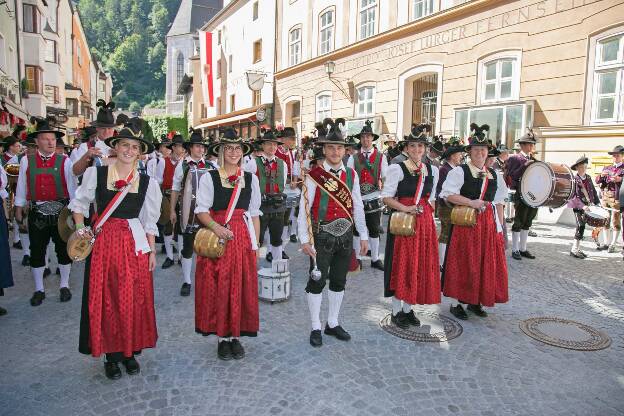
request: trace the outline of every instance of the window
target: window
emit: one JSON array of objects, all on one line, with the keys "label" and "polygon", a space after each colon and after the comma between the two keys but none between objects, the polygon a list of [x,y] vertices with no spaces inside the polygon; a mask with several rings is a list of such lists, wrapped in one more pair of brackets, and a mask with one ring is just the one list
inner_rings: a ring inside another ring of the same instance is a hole
[{"label": "window", "polygon": [[222,67],[221,59],[219,59],[217,60],[216,71],[216,79],[219,79],[221,76],[221,65]]},{"label": "window", "polygon": [[218,30],[217,35],[217,44],[220,45],[221,45],[221,34],[222,34],[221,30]]},{"label": "window", "polygon": [[82,103],[81,106],[81,113],[84,117],[85,118],[90,119],[90,107],[88,103]]},{"label": "window", "polygon": [[37,9],[35,5],[27,4],[23,4],[23,15],[24,13],[23,20],[24,20],[23,24],[23,28],[24,32],[35,33],[40,33],[39,22],[39,14]]},{"label": "window", "polygon": [[326,118],[331,117],[331,96],[329,92],[324,92],[317,95],[316,100],[316,121],[321,122]]},{"label": "window", "polygon": [[257,90],[259,91],[252,91],[253,96],[252,97],[252,106],[257,106],[261,105],[261,90]]},{"label": "window", "polygon": [[35,94],[42,94],[43,86],[43,82],[42,84],[43,79],[41,67],[27,65],[25,66],[26,72],[26,77],[28,86],[27,87],[27,92]]},{"label": "window", "polygon": [[624,122],[624,32],[598,41],[596,48],[596,55],[594,69],[594,84],[592,108],[592,120],[596,122]]},{"label": "window", "polygon": [[48,101],[52,103],[56,104],[60,103],[59,90],[59,88],[55,86],[47,85],[45,87],[45,95]]},{"label": "window", "polygon": [[519,73],[519,58],[513,57],[500,57],[502,58],[487,61],[481,64],[480,71],[480,99],[482,103],[495,102],[518,99],[519,95],[520,74]]},{"label": "window", "polygon": [[178,89],[177,88],[180,84],[185,74],[185,68],[184,55],[180,52],[177,57],[176,64],[176,90]]},{"label": "window", "polygon": [[375,33],[376,9],[376,0],[360,0],[360,40],[365,39],[374,35]]},{"label": "window", "polygon": [[58,2],[54,1],[48,1],[47,23],[52,31],[56,33],[57,33],[57,24]]},{"label": "window", "polygon": [[333,10],[328,10],[320,16],[319,33],[320,44],[319,45],[319,54],[323,55],[330,52],[334,49],[334,42],[333,38],[334,28],[334,14]]},{"label": "window", "polygon": [[46,39],[46,51],[45,60],[48,62],[57,63],[57,46],[56,41],[52,40]]},{"label": "window", "polygon": [[262,58],[262,41],[261,39],[256,41],[253,44],[253,63],[261,62]]},{"label": "window", "polygon": [[412,0],[412,15],[414,20],[421,18],[433,13],[434,9],[434,5],[433,0]]},{"label": "window", "polygon": [[374,115],[374,103],[375,87],[369,86],[357,88],[356,116],[361,117],[370,116]]},{"label": "window", "polygon": [[230,95],[230,112],[236,111],[235,110],[235,94],[231,94],[233,95]]},{"label": "window", "polygon": [[68,116],[73,117],[78,116],[78,100],[76,99],[68,99],[70,98],[66,99],[66,108],[68,112]]},{"label": "window", "polygon": [[437,98],[437,90],[431,90],[429,91],[423,91],[421,98],[421,114],[422,120],[427,122],[430,124],[435,125],[436,118]]},{"label": "window", "polygon": [[232,73],[232,64],[233,56],[231,55],[229,55],[228,62],[229,60],[228,67],[228,73]]},{"label": "window", "polygon": [[289,66],[293,66],[298,64],[301,60],[301,28],[293,28],[289,33]]},{"label": "window", "polygon": [[254,21],[258,19],[258,1],[257,1],[253,3],[253,13],[252,20]]}]

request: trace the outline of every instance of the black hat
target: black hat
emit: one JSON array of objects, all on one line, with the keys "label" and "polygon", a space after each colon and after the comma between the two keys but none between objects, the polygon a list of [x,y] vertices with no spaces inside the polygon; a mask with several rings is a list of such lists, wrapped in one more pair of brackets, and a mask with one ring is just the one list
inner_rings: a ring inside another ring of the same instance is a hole
[{"label": "black hat", "polygon": [[154,147],[152,143],[145,139],[139,126],[143,123],[143,120],[137,118],[133,118],[130,122],[125,125],[118,133],[117,135],[106,139],[105,144],[110,147],[114,147],[117,142],[122,139],[130,139],[139,141],[141,144],[142,154],[148,154],[154,151]]},{"label": "black hat", "polygon": [[122,126],[126,124],[130,119],[126,114],[122,113],[120,113],[119,115],[118,113],[116,120],[115,119],[115,124],[118,126]]},{"label": "black hat", "polygon": [[357,142],[356,137],[359,135],[350,135],[346,137],[345,141],[345,145],[349,147],[355,147],[359,145],[358,140]]},{"label": "black hat", "polygon": [[577,160],[573,165],[570,166],[571,170],[576,170],[577,166],[581,164],[587,164],[589,161],[589,159],[584,155],[578,159]]},{"label": "black hat", "polygon": [[[204,140],[202,133],[200,129],[196,129],[190,128],[189,131],[190,135],[189,140],[184,142],[183,144],[184,146],[187,150],[188,151],[192,145],[196,144],[200,144],[208,148],[208,145]],[[175,140],[174,143],[175,145]]]},{"label": "black hat", "polygon": [[489,131],[489,125],[485,124],[479,126],[475,123],[471,123],[470,127],[471,131],[470,135],[468,139],[468,145],[464,147],[468,152],[472,146],[487,146],[489,150],[492,146],[491,143],[486,137],[485,132]]},{"label": "black hat", "polygon": [[222,145],[233,144],[237,145],[241,145],[243,151],[243,155],[246,156],[252,152],[252,145],[248,141],[244,141],[241,137],[237,135],[235,129],[231,128],[226,128],[223,133],[219,141],[215,141],[209,145],[208,149],[209,153],[215,156],[218,156],[219,149]]},{"label": "black hat", "polygon": [[57,137],[56,142],[56,147],[59,147],[70,148],[71,146],[65,143],[63,139],[61,137]]},{"label": "black hat", "polygon": [[4,141],[0,143],[2,145],[3,149],[5,152],[8,151],[8,148],[16,143],[20,143],[20,139],[18,137],[14,136],[7,136]]},{"label": "black hat", "polygon": [[413,124],[411,130],[410,135],[404,137],[404,139],[398,144],[405,145],[411,142],[415,142],[424,144],[429,145],[430,143],[426,133],[431,128],[429,124],[421,123],[423,124]]},{"label": "black hat", "polygon": [[161,141],[156,144],[155,142],[155,146],[161,146],[163,145],[168,148],[171,149],[173,145],[172,140],[169,139],[166,134],[162,134],[161,137]]},{"label": "black hat", "polygon": [[500,153],[509,153],[510,150],[508,148],[505,144],[502,143],[498,145],[497,148]]},{"label": "black hat", "polygon": [[283,127],[285,128],[280,131],[278,129],[277,137],[282,138],[292,137],[296,137],[296,133],[293,127]]},{"label": "black hat", "polygon": [[276,137],[276,136],[272,130],[267,130],[262,132],[262,136],[256,140],[261,144],[262,144],[266,142],[274,142],[278,144],[278,145],[282,145],[284,143],[278,138],[282,136]]},{"label": "black hat", "polygon": [[185,141],[183,137],[180,133],[176,132],[173,135],[171,142],[171,147],[178,144],[183,145],[184,145]]},{"label": "black hat", "polygon": [[448,143],[449,145],[442,155],[441,154],[441,159],[447,159],[453,154],[457,153],[461,153],[465,151],[465,149],[458,138],[457,137],[455,141],[452,137]]},{"label": "black hat", "polygon": [[441,135],[440,138],[436,138],[431,146],[431,150],[432,150],[440,154],[444,153],[445,150],[444,145],[444,144],[441,139],[440,141]]},{"label": "black hat", "polygon": [[614,147],[613,151],[607,153],[610,155],[620,154],[624,153],[624,147],[620,145],[618,145]]},{"label": "black hat", "polygon": [[312,140],[315,142],[320,139],[324,139],[326,136],[328,132],[328,125],[334,121],[330,118],[325,118],[322,122],[318,122],[315,124],[316,136],[315,140]]},{"label": "black hat", "polygon": [[30,122],[35,125],[35,130],[28,135],[28,139],[29,138],[35,139],[39,133],[54,133],[57,138],[65,135],[59,128],[61,127],[56,124],[56,118],[52,116],[48,116],[47,118],[31,117]]},{"label": "black hat", "polygon": [[96,127],[107,128],[113,128],[117,126],[113,113],[115,107],[115,103],[111,101],[108,103],[101,99],[99,99],[95,106],[99,108],[98,111],[97,116],[95,121],[90,124]]},{"label": "black hat", "polygon": [[369,134],[373,136],[373,141],[376,141],[379,137],[379,135],[375,134],[373,131],[372,127],[373,121],[371,120],[366,120],[364,125],[361,130],[362,131],[358,134],[354,136],[361,140],[361,135],[365,134]]},{"label": "black hat", "polygon": [[499,149],[495,147],[491,147],[488,152],[488,157],[498,157],[501,153]]},{"label": "black hat", "polygon": [[338,144],[347,145],[342,129],[346,125],[345,118],[338,118],[334,120],[327,118],[323,122],[325,128],[327,132],[324,137],[319,136],[316,141],[317,144]]},{"label": "black hat", "polygon": [[15,126],[11,134],[11,136],[15,137],[19,139],[20,138],[20,134],[21,132],[26,130],[26,126],[23,124],[19,124]]},{"label": "black hat", "polygon": [[521,144],[524,143],[529,143],[536,144],[537,142],[535,135],[532,129],[531,128],[527,128],[527,132],[519,139],[518,138],[517,143]]},{"label": "black hat", "polygon": [[82,135],[81,140],[84,142],[89,141],[90,137],[97,133],[96,127],[91,125],[86,127],[82,129],[81,130]]}]

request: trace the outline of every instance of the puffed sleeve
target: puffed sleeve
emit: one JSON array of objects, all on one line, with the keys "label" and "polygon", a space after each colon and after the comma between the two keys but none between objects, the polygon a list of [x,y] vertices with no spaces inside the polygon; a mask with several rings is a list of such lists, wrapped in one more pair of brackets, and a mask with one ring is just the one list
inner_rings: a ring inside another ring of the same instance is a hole
[{"label": "puffed sleeve", "polygon": [[391,198],[395,196],[397,191],[398,185],[399,182],[404,179],[403,172],[399,164],[394,164],[389,166],[388,167],[386,176],[381,193],[381,198]]},{"label": "puffed sleeve", "polygon": [[26,205],[27,201],[26,199],[27,197],[26,173],[28,168],[28,157],[22,157],[19,170],[16,190],[14,202],[14,206],[18,207],[22,207]]},{"label": "puffed sleeve", "polygon": [[150,178],[148,187],[144,202],[139,215],[139,219],[144,229],[146,234],[150,234],[155,236],[159,235],[157,224],[160,214],[162,198],[162,194],[159,186],[156,180],[152,178]]},{"label": "puffed sleeve", "polygon": [[172,191],[180,192],[182,187],[183,173],[183,161],[179,161],[181,162],[178,162],[174,171],[174,174],[172,184]]},{"label": "puffed sleeve", "polygon": [[64,165],[64,174],[69,195],[70,199],[74,197],[77,184],[76,176],[73,173],[73,163],[69,157],[66,158]]},{"label": "puffed sleeve", "polygon": [[497,189],[494,197],[493,204],[504,204],[506,198],[508,194],[508,190],[502,174],[496,170],[497,178]]},{"label": "puffed sleeve", "polygon": [[201,177],[198,188],[196,198],[196,205],[195,212],[196,214],[209,212],[213,204],[214,200],[214,187],[212,179],[212,174],[206,173]]},{"label": "puffed sleeve", "polygon": [[74,196],[67,207],[73,212],[80,213],[87,218],[89,217],[89,209],[91,204],[95,199],[95,193],[97,185],[97,172],[96,167],[88,167],[83,174],[81,183],[74,192]]},{"label": "puffed sleeve", "polygon": [[429,202],[431,203],[435,202],[435,201],[437,197],[436,193],[437,185],[439,178],[439,168],[435,166],[431,165],[432,170],[433,182],[432,191],[429,198]]},{"label": "puffed sleeve", "polygon": [[464,182],[464,173],[462,168],[458,166],[449,171],[448,175],[443,185],[440,194],[440,198],[445,199],[449,196],[454,195],[459,195]]},{"label": "puffed sleeve", "polygon": [[261,203],[261,194],[259,186],[259,181],[257,175],[252,175],[252,190],[250,203],[248,211],[251,217],[257,217],[263,215],[260,209]]}]

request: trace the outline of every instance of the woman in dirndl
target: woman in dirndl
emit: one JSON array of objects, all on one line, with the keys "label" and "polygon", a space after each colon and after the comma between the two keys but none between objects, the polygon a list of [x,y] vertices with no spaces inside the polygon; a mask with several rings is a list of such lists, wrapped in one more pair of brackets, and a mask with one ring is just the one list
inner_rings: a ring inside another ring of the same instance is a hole
[{"label": "woman in dirndl", "polygon": [[119,379],[122,375],[119,365],[121,361],[129,375],[139,374],[140,370],[136,357],[144,348],[154,348],[157,338],[152,271],[155,265],[155,236],[159,234],[156,223],[159,217],[162,195],[157,181],[138,171],[139,156],[153,151],[153,147],[138,131],[127,125],[116,136],[106,139],[105,143],[116,151],[116,161],[108,166],[90,167],[85,171],[82,181],[69,205],[72,211],[78,235],[86,239],[92,238],[92,230],[84,225],[84,217],[88,217],[91,204],[95,201],[97,211],[90,223],[99,229],[91,253],[86,262],[80,330],[79,352],[97,357],[105,354],[105,375],[110,379]]},{"label": "woman in dirndl", "polygon": [[410,325],[419,326],[420,322],[412,309],[413,304],[436,304],[441,302],[438,252],[435,243],[437,237],[433,214],[435,207],[436,189],[438,178],[438,168],[422,161],[427,149],[429,142],[424,130],[415,127],[401,144],[408,156],[406,161],[390,165],[381,194],[385,204],[395,212],[402,212],[415,215],[414,232],[412,236],[394,235],[389,231],[386,242],[384,280],[385,286],[384,297],[392,297],[392,311],[391,322],[400,328],[406,329]]},{"label": "woman in dirndl", "polygon": [[[4,296],[4,289],[13,286],[13,280],[11,260],[10,256],[9,237],[9,229],[5,215],[4,204],[4,200],[9,197],[6,189],[8,181],[6,173],[0,163],[0,256],[3,260],[0,264],[0,296]],[[1,307],[0,308],[0,316],[7,314],[7,310]]]},{"label": "woman in dirndl", "polygon": [[443,295],[459,300],[458,305],[450,307],[450,312],[459,319],[465,320],[469,317],[461,304],[468,304],[467,309],[480,317],[486,317],[487,313],[481,306],[491,306],[508,301],[508,279],[502,223],[503,219],[504,201],[507,191],[505,183],[501,173],[485,166],[491,146],[484,133],[490,128],[486,124],[480,127],[473,123],[469,143],[466,147],[470,160],[450,171],[439,196],[455,206],[467,206],[476,210],[476,226],[452,225],[443,271]]},{"label": "woman in dirndl", "polygon": [[[251,153],[251,147],[240,138],[232,128],[219,142],[212,144],[209,148],[209,152],[218,157],[220,168],[206,173],[200,180],[196,199],[197,203],[195,211],[200,222],[215,233],[218,237],[227,241],[224,254],[220,258],[197,257],[196,273],[195,318],[196,332],[206,336],[214,334],[218,337],[217,357],[223,360],[242,359],[246,353],[239,339],[244,336],[256,337],[259,328],[257,260],[256,254],[261,200],[259,184],[257,176],[243,171],[241,167],[243,156]],[[239,191],[236,203],[235,190]],[[228,211],[232,212],[228,222]]]}]

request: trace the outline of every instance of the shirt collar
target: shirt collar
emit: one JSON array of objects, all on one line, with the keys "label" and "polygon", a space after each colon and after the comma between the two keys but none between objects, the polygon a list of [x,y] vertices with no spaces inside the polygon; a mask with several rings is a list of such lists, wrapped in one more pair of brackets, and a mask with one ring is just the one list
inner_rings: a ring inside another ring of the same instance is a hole
[{"label": "shirt collar", "polygon": [[530,157],[530,155],[522,151],[520,151],[520,154],[526,158],[529,159]]},{"label": "shirt collar", "polygon": [[37,151],[37,152],[42,159],[44,159],[48,160],[52,158],[55,154],[55,152],[47,156],[42,154],[38,148]]},{"label": "shirt collar", "polygon": [[275,161],[277,159],[276,155],[274,155],[270,157],[266,155],[262,155],[263,159],[271,162]]},{"label": "shirt collar", "polygon": [[187,156],[185,159],[188,163],[193,162],[198,164],[204,161],[203,157],[197,160],[194,160],[191,156]]},{"label": "shirt collar", "polygon": [[326,162],[328,161],[324,161],[323,164],[323,168],[327,171],[329,172],[331,168],[332,169],[333,169],[339,172],[341,172],[343,169],[344,171],[344,165],[341,161],[339,168],[333,168]]},{"label": "shirt collar", "polygon": [[613,165],[617,168],[621,167],[624,163],[624,162],[619,162],[621,163],[616,163]]}]

